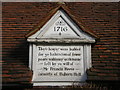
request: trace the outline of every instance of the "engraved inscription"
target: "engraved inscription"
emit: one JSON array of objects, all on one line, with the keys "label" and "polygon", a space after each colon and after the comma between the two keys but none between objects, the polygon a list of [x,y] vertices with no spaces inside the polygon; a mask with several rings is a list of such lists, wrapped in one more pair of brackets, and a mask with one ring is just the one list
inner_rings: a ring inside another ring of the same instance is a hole
[{"label": "engraved inscription", "polygon": [[[83,73],[83,47],[81,46],[37,46],[37,53],[36,70],[36,77],[40,78],[44,77],[45,78],[44,80],[48,81],[54,78],[55,79],[60,78],[61,76],[61,80],[63,78],[74,78],[81,77],[81,76]],[[59,81],[59,80],[60,79],[56,80]]]}]

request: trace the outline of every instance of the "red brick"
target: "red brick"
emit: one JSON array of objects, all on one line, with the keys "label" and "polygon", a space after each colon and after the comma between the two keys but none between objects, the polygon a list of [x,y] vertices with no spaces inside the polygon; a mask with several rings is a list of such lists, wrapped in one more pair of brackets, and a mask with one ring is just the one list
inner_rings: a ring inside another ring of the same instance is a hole
[{"label": "red brick", "polygon": [[103,50],[108,48],[103,47],[100,47],[98,48]]},{"label": "red brick", "polygon": [[4,77],[2,78],[7,77],[11,77],[11,75],[5,74],[1,75]]},{"label": "red brick", "polygon": [[111,53],[113,54],[117,54],[120,55],[120,53],[116,52]]},{"label": "red brick", "polygon": [[4,71],[1,73],[8,73],[10,71]]},{"label": "red brick", "polygon": [[104,73],[100,73],[97,75],[103,76],[103,77],[107,75]]},{"label": "red brick", "polygon": [[101,45],[94,45],[97,47],[103,46]]},{"label": "red brick", "polygon": [[101,58],[105,58],[103,57],[107,58],[109,56],[104,55],[100,55]]}]

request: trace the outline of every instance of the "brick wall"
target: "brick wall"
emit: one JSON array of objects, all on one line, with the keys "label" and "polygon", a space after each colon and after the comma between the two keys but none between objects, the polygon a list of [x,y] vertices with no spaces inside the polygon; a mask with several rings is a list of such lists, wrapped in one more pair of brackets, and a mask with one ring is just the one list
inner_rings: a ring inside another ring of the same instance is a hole
[{"label": "brick wall", "polygon": [[[45,3],[33,2],[21,2],[17,3],[17,2],[12,3],[8,2],[4,2],[2,8],[2,28],[3,32],[2,33],[2,56],[3,62],[2,60],[3,68],[3,83],[15,83],[19,84],[30,83],[31,81],[32,75],[32,71],[29,70],[28,65],[28,55],[29,51],[28,46],[29,45],[26,40],[25,35],[33,29],[41,20],[47,16],[47,13],[59,5],[55,4],[57,3],[49,3],[43,2]],[[118,4],[120,3],[94,3],[90,2],[68,3],[67,1],[66,5],[71,11],[72,14],[79,19],[80,19],[85,23],[87,27],[91,28],[100,38],[101,39],[97,40],[96,44],[92,45],[92,67],[88,72],[88,80],[120,80],[120,60],[119,62],[120,55],[119,57],[120,51],[119,52],[120,46],[119,42],[120,38],[119,34],[118,15]]]},{"label": "brick wall", "polygon": [[90,68],[92,69],[88,71],[89,75],[88,77],[91,81],[92,79],[101,80],[120,80],[119,72],[120,70],[120,58],[119,54],[120,54],[119,48],[120,50],[119,37],[120,39],[119,33],[118,16],[118,3],[112,3],[108,2],[110,3],[77,3],[67,4],[69,8],[73,11],[74,15],[80,18],[86,25],[87,26],[91,28],[100,38],[94,46],[93,44],[92,51],[92,64],[93,68]]}]

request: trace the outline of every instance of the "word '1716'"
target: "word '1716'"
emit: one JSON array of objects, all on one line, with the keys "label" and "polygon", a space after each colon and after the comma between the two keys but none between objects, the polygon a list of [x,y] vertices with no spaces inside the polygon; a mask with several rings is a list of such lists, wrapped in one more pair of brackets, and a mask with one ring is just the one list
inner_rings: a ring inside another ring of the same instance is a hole
[{"label": "word '1716'", "polygon": [[68,30],[67,27],[62,27],[58,26],[60,27],[54,27],[54,31],[59,31],[66,32]]}]

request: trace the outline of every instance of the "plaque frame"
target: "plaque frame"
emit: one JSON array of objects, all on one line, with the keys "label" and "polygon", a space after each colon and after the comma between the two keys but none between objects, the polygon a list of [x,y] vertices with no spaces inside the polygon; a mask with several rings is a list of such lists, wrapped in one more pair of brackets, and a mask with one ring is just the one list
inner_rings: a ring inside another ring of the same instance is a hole
[{"label": "plaque frame", "polygon": [[[36,52],[37,48],[37,44],[44,45],[53,45],[55,46],[60,44],[73,45],[82,45],[83,47],[83,53],[84,69],[85,75],[84,80],[77,82],[79,81],[75,82],[60,82],[62,81],[58,82],[59,81],[49,82],[50,81],[46,82],[41,81],[39,82],[34,82],[34,79],[32,82],[34,86],[56,86],[71,85],[85,82],[87,79],[87,77],[86,70],[92,67],[91,54],[91,44],[96,42],[95,38],[96,39],[95,37],[81,30],[81,29],[72,19],[65,11],[60,8],[56,12],[46,24],[35,33],[31,35],[27,38],[27,40],[29,43],[29,67],[33,72],[34,75],[35,65],[35,61],[37,58],[37,54]],[[54,37],[51,35],[50,35],[51,37],[44,36],[45,32],[49,31],[49,26],[50,28],[51,24],[54,24],[55,20],[57,20],[58,17],[62,17],[66,22],[67,23],[69,24],[73,31],[74,32],[75,32],[77,37],[76,38],[70,37],[69,38],[64,36],[65,37],[59,37],[58,35],[58,38]],[[44,38],[42,37],[43,35],[44,37]]]}]

